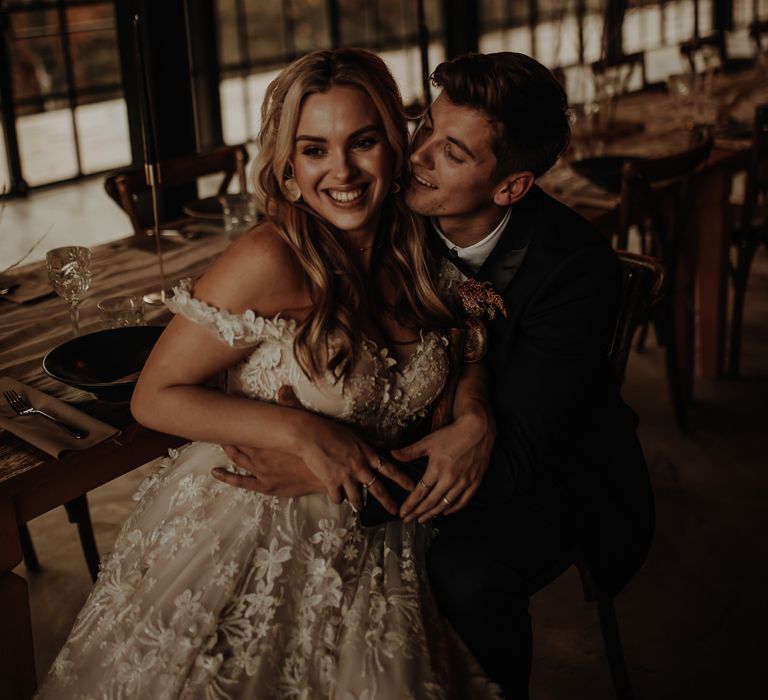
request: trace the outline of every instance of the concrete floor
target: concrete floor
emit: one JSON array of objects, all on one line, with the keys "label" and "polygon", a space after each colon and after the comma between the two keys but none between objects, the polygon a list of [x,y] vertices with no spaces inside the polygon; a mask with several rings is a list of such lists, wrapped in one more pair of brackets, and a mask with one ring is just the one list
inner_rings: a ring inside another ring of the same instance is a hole
[{"label": "concrete floor", "polygon": [[[661,350],[653,346],[631,357],[624,395],[641,417],[641,437],[647,454],[657,498],[658,531],[647,565],[617,599],[617,609],[629,668],[637,696],[648,700],[681,699],[755,699],[768,697],[768,561],[765,543],[768,525],[768,461],[765,448],[768,383],[768,258],[762,250],[754,266],[748,298],[742,380],[696,381],[697,402],[691,413],[692,433],[684,436],[677,431],[665,395]],[[613,697],[603,653],[595,609],[582,600],[578,576],[572,570],[534,598],[535,656],[532,683],[532,700],[577,699],[601,700]],[[73,527],[68,525],[62,507],[29,523],[44,571],[29,577],[38,673],[45,673],[91,587]],[[129,498],[148,470],[146,466],[89,494],[100,549],[107,552],[133,502]],[[23,565],[16,570],[26,576]]]}]

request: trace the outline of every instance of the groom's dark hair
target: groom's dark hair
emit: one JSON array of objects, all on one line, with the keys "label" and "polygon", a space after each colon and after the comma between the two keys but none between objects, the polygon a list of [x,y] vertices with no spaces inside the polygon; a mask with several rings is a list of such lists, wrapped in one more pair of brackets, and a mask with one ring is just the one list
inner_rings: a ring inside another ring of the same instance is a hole
[{"label": "groom's dark hair", "polygon": [[492,146],[498,162],[492,177],[497,180],[513,172],[531,170],[537,178],[552,166],[571,141],[567,99],[564,89],[548,69],[532,58],[521,53],[501,52],[490,54],[468,54],[440,64],[431,76],[434,86],[443,89],[452,103],[481,110],[496,127],[497,136]]}]

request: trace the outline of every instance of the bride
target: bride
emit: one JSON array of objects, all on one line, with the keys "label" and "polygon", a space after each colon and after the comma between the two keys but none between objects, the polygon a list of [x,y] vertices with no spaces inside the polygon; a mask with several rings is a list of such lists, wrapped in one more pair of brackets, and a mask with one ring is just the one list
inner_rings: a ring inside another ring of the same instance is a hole
[{"label": "bride", "polygon": [[[437,293],[435,264],[426,257],[423,228],[398,195],[405,170],[407,135],[399,92],[383,61],[367,51],[349,49],[315,52],[286,67],[268,88],[263,107],[255,188],[267,220],[231,246],[198,282],[182,281],[168,307],[176,314],[146,364],[131,405],[141,424],[194,440],[164,459],[136,493],[137,506],[126,522],[92,592],[41,689],[40,698],[338,698],[348,700],[497,697],[497,691],[438,612],[429,591],[424,563],[429,527],[397,520],[379,528],[360,528],[355,511],[363,506],[364,487],[394,513],[380,475],[411,489],[415,485],[369,446],[394,447],[403,428],[422,415],[442,389],[448,370],[443,330],[453,320]],[[231,466],[220,444],[239,444],[281,451],[302,459],[324,485],[328,494],[281,499],[233,488],[211,477],[211,468]],[[289,384],[306,411],[275,405],[278,389]],[[228,368],[227,393],[209,387],[209,380]]]}]

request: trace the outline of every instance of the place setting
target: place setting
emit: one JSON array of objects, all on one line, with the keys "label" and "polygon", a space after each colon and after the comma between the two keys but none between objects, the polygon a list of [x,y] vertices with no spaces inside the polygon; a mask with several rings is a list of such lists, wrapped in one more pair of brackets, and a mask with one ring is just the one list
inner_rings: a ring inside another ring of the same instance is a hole
[{"label": "place setting", "polygon": [[[96,305],[98,329],[81,334],[80,306],[92,280],[91,251],[85,246],[64,246],[46,252],[47,293],[53,291],[69,306],[69,337],[48,351],[42,360],[40,370],[46,376],[69,387],[93,395],[98,402],[127,405],[145,361],[163,330],[162,326],[147,326],[144,315],[145,303],[140,295],[122,294],[102,298]],[[0,427],[54,457],[59,458],[68,451],[87,449],[119,434],[120,430],[66,402],[8,376],[1,376],[0,381]],[[97,413],[113,414],[114,410],[108,409]]]}]

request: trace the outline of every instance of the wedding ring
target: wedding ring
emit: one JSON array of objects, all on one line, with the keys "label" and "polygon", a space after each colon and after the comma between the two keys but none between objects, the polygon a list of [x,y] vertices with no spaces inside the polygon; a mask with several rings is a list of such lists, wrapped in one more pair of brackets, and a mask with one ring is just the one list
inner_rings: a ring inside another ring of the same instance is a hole
[{"label": "wedding ring", "polygon": [[449,507],[453,505],[453,502],[448,499],[447,496],[444,495],[441,500]]},{"label": "wedding ring", "polygon": [[378,474],[374,474],[370,481],[366,483],[363,483],[363,486],[366,488],[370,487],[377,479],[378,478]]},{"label": "wedding ring", "polygon": [[374,468],[377,473],[382,469],[383,465],[383,464],[382,460],[380,456],[377,456],[377,462]]},{"label": "wedding ring", "polygon": [[419,479],[418,483],[424,488],[427,490],[431,490],[432,489],[434,485],[429,485],[424,481],[421,479]]}]

